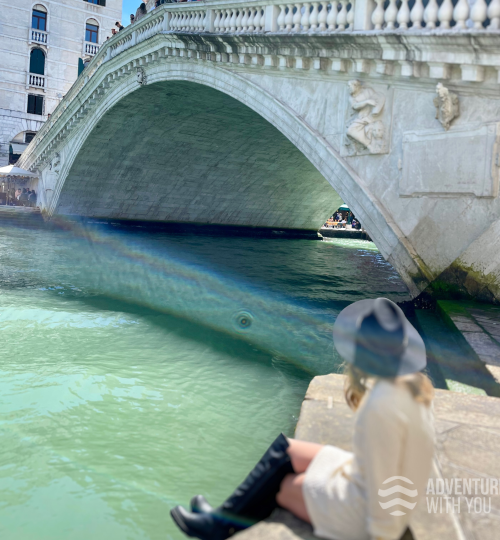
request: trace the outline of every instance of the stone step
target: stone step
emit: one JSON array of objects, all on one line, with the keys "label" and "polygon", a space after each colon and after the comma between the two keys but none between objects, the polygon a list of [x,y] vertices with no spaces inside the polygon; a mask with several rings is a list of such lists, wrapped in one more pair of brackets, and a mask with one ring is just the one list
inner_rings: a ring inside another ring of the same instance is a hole
[{"label": "stone step", "polygon": [[19,207],[0,206],[0,226],[4,224],[23,224],[32,225],[43,224],[44,222],[42,215],[39,208]]},{"label": "stone step", "polygon": [[[485,396],[469,395],[437,389],[434,404],[436,420],[436,454],[431,477],[436,480],[500,478],[500,461],[497,456],[500,445],[500,399]],[[353,429],[353,412],[348,408],[343,395],[344,377],[332,374],[314,378],[309,387],[302,407],[295,435],[298,439],[337,446],[350,451]],[[419,503],[411,526],[414,540],[429,540],[435,538],[442,540],[497,540],[500,527],[500,495],[491,495],[491,513],[468,512],[467,502],[471,497],[455,494],[455,502],[460,499],[460,514],[451,512],[433,513],[428,511],[425,495]],[[238,540],[310,540],[314,538],[311,527],[282,510],[278,510],[269,519],[237,535]]]}]

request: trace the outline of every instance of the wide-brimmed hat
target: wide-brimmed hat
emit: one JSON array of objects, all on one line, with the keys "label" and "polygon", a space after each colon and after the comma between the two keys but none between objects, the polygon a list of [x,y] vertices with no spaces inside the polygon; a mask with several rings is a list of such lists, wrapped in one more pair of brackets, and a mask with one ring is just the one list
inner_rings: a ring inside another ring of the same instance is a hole
[{"label": "wide-brimmed hat", "polygon": [[426,367],[426,354],[424,342],[416,330],[406,318],[401,309],[393,302],[385,298],[360,300],[345,308],[338,316],[334,325],[333,336],[335,346],[339,354],[346,362],[367,373],[375,376],[391,378],[418,372]]}]

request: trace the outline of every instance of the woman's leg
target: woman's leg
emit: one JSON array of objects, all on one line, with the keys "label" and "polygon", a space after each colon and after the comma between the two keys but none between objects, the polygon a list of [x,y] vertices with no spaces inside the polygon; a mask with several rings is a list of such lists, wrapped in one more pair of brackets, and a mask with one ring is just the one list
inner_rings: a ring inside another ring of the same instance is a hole
[{"label": "woman's leg", "polygon": [[282,482],[280,490],[277,495],[276,499],[278,504],[306,522],[311,523],[311,522],[305,503],[303,495],[302,487],[305,477],[305,473],[299,474],[288,474]]},{"label": "woman's leg", "polygon": [[282,433],[272,444],[258,463],[236,490],[222,505],[212,511],[199,513],[188,512],[178,505],[171,510],[172,517],[181,530],[190,536],[208,540],[224,540],[238,530],[245,529],[248,523],[260,521],[268,517],[278,504],[277,493],[280,492],[283,505],[303,519],[309,520],[302,495],[302,479],[294,480],[297,476],[304,477],[295,473],[304,473],[314,457],[322,447],[321,445],[288,439]]},{"label": "woman's leg", "polygon": [[290,439],[288,439],[289,447],[287,448],[287,452],[291,460],[293,468],[295,473],[302,473],[306,471],[310,463],[316,455],[324,446],[320,444]]},{"label": "woman's leg", "polygon": [[302,486],[305,478],[305,472],[311,462],[317,454],[323,447],[323,445],[292,439],[288,439],[289,446],[287,452],[290,458],[294,470],[296,474],[288,474],[281,483],[280,490],[276,497],[277,503],[301,519],[309,523],[311,522],[305,503],[302,490]]}]

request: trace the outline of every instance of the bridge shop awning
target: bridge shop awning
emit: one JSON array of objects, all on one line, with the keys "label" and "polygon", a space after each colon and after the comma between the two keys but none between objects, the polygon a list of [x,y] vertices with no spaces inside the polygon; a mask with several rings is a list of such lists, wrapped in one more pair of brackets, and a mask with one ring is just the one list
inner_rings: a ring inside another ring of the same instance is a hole
[{"label": "bridge shop awning", "polygon": [[4,167],[0,168],[0,177],[38,177],[39,175],[15,166],[13,165],[9,165]]}]

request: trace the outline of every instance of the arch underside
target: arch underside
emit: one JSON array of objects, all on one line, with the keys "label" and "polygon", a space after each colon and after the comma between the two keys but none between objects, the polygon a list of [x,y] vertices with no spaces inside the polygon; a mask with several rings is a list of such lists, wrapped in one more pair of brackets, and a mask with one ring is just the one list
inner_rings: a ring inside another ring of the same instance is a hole
[{"label": "arch underside", "polygon": [[327,217],[340,205],[341,199],[331,185],[295,145],[267,120],[246,105],[224,93],[204,85],[183,81],[164,81],[148,85],[126,95],[101,117],[80,149],[64,182],[55,214],[132,220],[309,230],[318,230]]}]

